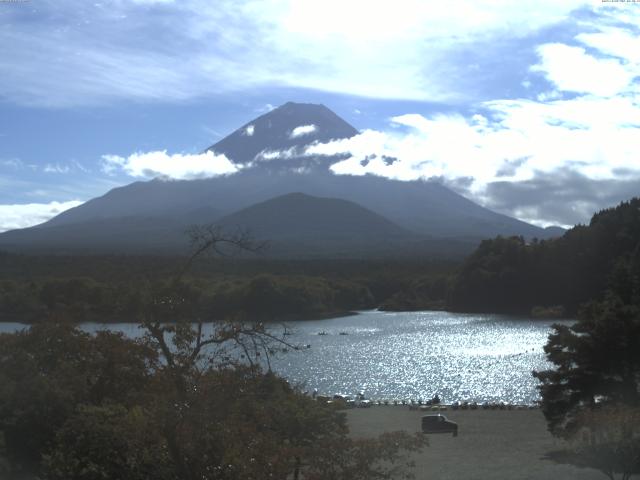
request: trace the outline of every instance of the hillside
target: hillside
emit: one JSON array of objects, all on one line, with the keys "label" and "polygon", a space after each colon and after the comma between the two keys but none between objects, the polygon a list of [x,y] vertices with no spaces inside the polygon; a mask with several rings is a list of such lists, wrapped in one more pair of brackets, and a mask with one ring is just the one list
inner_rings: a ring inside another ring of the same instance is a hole
[{"label": "hillside", "polygon": [[[242,167],[238,173],[211,178],[181,181],[157,179],[116,188],[75,208],[68,210],[39,226],[0,234],[0,247],[14,251],[91,252],[182,252],[186,244],[182,232],[191,224],[209,224],[271,199],[298,192],[314,197],[331,198],[354,203],[405,231],[403,239],[412,241],[421,236],[419,248],[413,250],[421,254],[438,255],[450,244],[458,256],[468,253],[480,240],[498,235],[519,235],[529,238],[547,238],[558,235],[555,229],[546,230],[484,208],[434,181],[399,181],[371,175],[358,176],[333,174],[329,167],[337,158],[302,155],[307,144],[354,136],[358,131],[323,105],[287,103],[243,126],[210,148],[225,155]],[[291,239],[309,229],[290,222],[278,229],[278,235]],[[341,255],[362,255],[357,242],[348,242],[341,249]],[[362,231],[349,227],[354,236],[363,238],[370,235],[366,228]],[[332,246],[324,251],[316,250],[314,254],[332,256],[336,251]],[[394,245],[410,251],[414,245]],[[303,244],[307,239],[300,237],[294,243]]]},{"label": "hillside", "polygon": [[[323,105],[308,104],[288,102],[278,108],[249,122],[207,149],[219,154],[224,154],[235,163],[245,165],[254,161],[261,152],[285,151],[303,147],[312,142],[326,142],[337,139],[349,138],[359,133],[356,129]],[[258,162],[258,166],[273,168],[273,160],[269,161]]]},{"label": "hillside", "polygon": [[[452,287],[449,303],[453,309],[463,311],[530,313],[537,306],[539,311],[560,306],[566,315],[574,315],[584,302],[601,297],[607,288],[611,287],[629,297],[636,294],[640,279],[640,198],[634,198],[615,207],[596,213],[587,226],[577,226],[565,233],[563,237],[548,241],[528,242],[518,237],[507,238],[503,237],[483,241],[476,251],[465,261]],[[629,304],[634,299],[626,298]]]}]

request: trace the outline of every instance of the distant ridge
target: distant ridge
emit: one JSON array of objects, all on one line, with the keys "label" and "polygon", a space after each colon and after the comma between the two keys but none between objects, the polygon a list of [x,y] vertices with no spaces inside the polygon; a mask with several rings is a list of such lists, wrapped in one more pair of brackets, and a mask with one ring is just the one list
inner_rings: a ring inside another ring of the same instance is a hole
[{"label": "distant ridge", "polygon": [[[420,244],[418,251],[425,255],[439,255],[443,245],[458,245],[454,250],[460,254],[468,252],[482,239],[498,235],[549,238],[563,233],[557,229],[544,229],[486,209],[438,183],[423,180],[401,181],[371,175],[357,176],[333,174],[329,166],[339,158],[302,155],[306,145],[354,136],[359,131],[323,105],[293,103],[289,102],[249,122],[209,148],[242,166],[237,174],[211,178],[180,181],[157,179],[116,188],[75,208],[68,210],[39,226],[0,234],[0,248],[22,251],[81,251],[106,250],[111,252],[136,251],[183,251],[185,244],[184,230],[191,224],[242,221],[252,224],[256,231],[287,244],[313,243],[312,226],[328,221],[324,233],[333,235],[334,245],[325,249],[326,255],[334,255],[339,238],[341,256],[360,255],[362,244],[357,238],[377,237],[382,245],[386,237],[393,238],[395,250]],[[290,209],[287,215],[298,220],[286,222],[272,213],[278,209]],[[322,246],[316,241],[314,255],[322,255]],[[297,215],[295,208],[309,208],[305,215]],[[354,215],[350,222],[345,221],[350,211]],[[335,212],[333,217],[322,217],[329,211]]]},{"label": "distant ridge", "polygon": [[450,240],[445,241],[418,235],[400,227],[387,219],[353,202],[340,199],[316,197],[296,192],[277,197],[251,206],[220,219],[217,223],[231,232],[238,229],[249,231],[254,237],[268,242],[267,254],[275,256],[314,257],[361,257],[380,256],[401,258],[411,256],[431,256],[436,255],[448,258],[462,255],[470,252],[474,245],[470,242]]},{"label": "distant ridge", "polygon": [[218,223],[225,227],[248,229],[258,237],[267,240],[303,241],[321,244],[332,241],[366,244],[373,241],[377,243],[401,239],[415,238],[417,236],[405,230],[383,217],[355,203],[341,199],[316,197],[297,192],[280,196],[251,206],[220,219]]}]

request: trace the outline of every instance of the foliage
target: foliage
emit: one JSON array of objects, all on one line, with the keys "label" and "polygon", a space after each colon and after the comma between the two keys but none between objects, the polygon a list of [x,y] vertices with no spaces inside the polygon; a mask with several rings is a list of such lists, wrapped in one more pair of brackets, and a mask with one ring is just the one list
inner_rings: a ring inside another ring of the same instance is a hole
[{"label": "foliage", "polygon": [[571,326],[555,325],[545,349],[549,361],[555,365],[554,369],[533,373],[541,382],[539,388],[542,398],[542,408],[550,431],[555,435],[573,441],[574,448],[553,453],[550,457],[557,461],[597,469],[613,480],[617,472],[626,480],[634,473],[640,473],[640,301],[640,293],[636,266],[631,263],[617,264],[610,278],[610,288],[602,301],[585,304],[578,321]]},{"label": "foliage", "polygon": [[[351,281],[304,276],[279,276],[267,274],[260,274],[249,278],[213,279],[206,280],[189,278],[182,282],[183,288],[192,290],[190,295],[198,297],[198,317],[210,320],[241,314],[259,315],[265,319],[280,320],[290,317],[307,318],[347,312],[351,310],[371,308],[375,305],[372,295],[364,285]],[[118,321],[135,321],[142,312],[144,305],[142,299],[150,290],[159,291],[172,287],[172,278],[141,279],[136,282],[101,283],[89,278],[73,278],[64,279],[51,279],[31,281],[0,280],[0,313],[5,320],[33,323],[45,320],[63,319],[74,322],[95,321],[105,322]]]},{"label": "foliage", "polygon": [[151,478],[171,478],[169,460],[158,429],[149,413],[142,408],[136,407],[129,409],[120,404],[107,404],[99,406],[81,404],[56,433],[50,449],[43,457],[42,470],[48,480],[80,479],[85,480],[120,479],[143,480]]},{"label": "foliage", "polygon": [[[390,478],[391,474],[410,476],[405,454],[423,448],[426,439],[399,432],[372,440],[350,439],[343,414],[302,394],[270,371],[268,359],[277,346],[293,347],[260,322],[245,322],[235,319],[204,326],[200,316],[207,296],[181,273],[168,281],[150,282],[139,298],[141,325],[146,334],[136,341],[108,331],[90,335],[64,323],[46,322],[19,333],[0,335],[0,448],[0,467],[14,474],[52,480],[153,479],[164,480],[220,480],[280,478]],[[233,243],[237,238],[219,237],[219,231],[201,231],[208,241]],[[256,285],[258,305],[262,289],[274,287],[268,277]]]},{"label": "foliage", "polygon": [[431,275],[424,275],[416,278],[403,288],[382,302],[379,308],[385,311],[407,311],[430,310],[443,310],[446,306],[445,302],[449,288],[450,276],[443,274],[433,274]]},{"label": "foliage", "polygon": [[627,480],[635,473],[640,473],[640,409],[625,407],[604,407],[581,412],[577,421],[581,429],[572,436],[572,448],[552,452],[547,456],[556,462],[574,465],[579,467],[599,470],[610,479],[615,480],[615,473],[620,473],[622,480]]},{"label": "foliage", "polygon": [[[241,328],[238,324],[218,331],[212,336],[177,325],[162,327],[149,325],[149,335],[138,342],[102,331],[94,338],[66,325],[47,324],[32,327],[29,332],[1,336],[0,431],[6,442],[5,456],[14,473],[33,473],[47,479],[200,479],[244,479],[285,478],[296,471],[305,473],[305,478],[369,478],[368,473],[352,476],[353,472],[403,472],[409,464],[399,462],[405,452],[416,450],[424,445],[424,439],[401,433],[375,440],[357,440],[349,438],[343,414],[300,393],[274,374],[261,372],[250,345],[267,333],[258,327]],[[204,348],[228,343],[245,342],[245,352],[254,357],[254,366],[243,365],[240,359],[223,359],[220,348],[204,353]],[[331,463],[338,452],[353,454],[339,458],[333,471],[340,469],[342,476],[330,476],[322,465]]]},{"label": "foliage", "polygon": [[527,241],[521,237],[503,238],[483,241],[475,252],[465,261],[452,285],[449,295],[449,306],[456,310],[502,312],[529,313],[535,308],[543,309],[563,307],[567,315],[574,315],[584,302],[601,297],[620,268],[626,269],[637,279],[640,272],[640,198],[635,198],[616,207],[596,213],[588,226],[576,226],[560,238],[546,241]]},{"label": "foliage", "polygon": [[24,331],[12,335],[6,334],[0,336],[0,425],[6,444],[6,457],[17,470],[28,470],[39,463],[41,454],[53,440],[57,431],[74,412],[77,405],[113,402],[129,405],[133,402],[131,387],[144,388],[149,376],[148,367],[155,359],[152,351],[143,346],[134,344],[115,333],[101,331],[94,338],[67,325],[46,325],[35,326],[28,332]]},{"label": "foliage", "polygon": [[[449,261],[436,261],[421,259],[313,260],[280,260],[264,258],[259,256],[200,258],[185,271],[185,257],[159,256],[91,255],[81,256],[8,254],[0,252],[0,321],[33,323],[50,320],[109,322],[137,321],[144,306],[143,297],[150,291],[169,286],[177,272],[183,272],[181,280],[197,291],[201,301],[199,316],[206,320],[241,315],[260,315],[263,320],[279,320],[327,317],[382,305],[389,309],[441,308],[446,299],[451,275],[457,264]],[[261,302],[266,310],[253,305],[252,299]],[[201,229],[197,234],[206,236],[206,229]]]},{"label": "foliage", "polygon": [[640,311],[638,307],[623,304],[619,298],[611,295],[608,300],[600,303],[592,303],[585,308],[579,321],[572,326],[556,325],[545,348],[548,360],[555,365],[554,369],[533,373],[541,382],[540,389],[543,410],[551,431],[559,435],[572,434],[579,424],[576,416],[586,408],[593,408],[598,404],[640,406]]}]

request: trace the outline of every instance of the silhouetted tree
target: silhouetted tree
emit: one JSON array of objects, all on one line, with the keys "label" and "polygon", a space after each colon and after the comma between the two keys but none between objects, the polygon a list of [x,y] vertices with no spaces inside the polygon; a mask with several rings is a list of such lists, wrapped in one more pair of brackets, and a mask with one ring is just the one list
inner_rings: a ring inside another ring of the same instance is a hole
[{"label": "silhouetted tree", "polygon": [[[14,474],[24,473],[54,480],[142,479],[175,480],[261,480],[267,478],[302,478],[322,480],[369,478],[389,478],[393,473],[410,477],[404,454],[421,449],[427,442],[421,434],[396,433],[373,440],[349,439],[344,414],[301,393],[271,372],[262,370],[262,359],[268,359],[274,346],[287,345],[283,338],[272,333],[264,324],[231,319],[207,326],[199,315],[202,292],[184,279],[184,269],[168,281],[151,283],[141,302],[141,324],[147,334],[136,340],[103,331],[94,337],[66,324],[47,323],[16,334],[0,334],[0,455]],[[220,242],[244,249],[245,238],[227,237],[214,228],[197,237],[193,256],[188,259],[188,265],[210,248],[220,247]]]},{"label": "silhouetted tree", "polygon": [[634,198],[613,208],[596,213],[588,226],[579,225],[567,231],[563,237],[539,242],[527,242],[522,237],[498,238],[483,241],[473,254],[466,259],[452,285],[449,295],[449,307],[459,311],[479,311],[529,313],[537,306],[541,312],[550,307],[563,306],[568,315],[575,315],[584,302],[601,299],[611,282],[611,275],[620,276],[623,270],[636,277],[640,271],[640,198]]},{"label": "silhouetted tree", "polygon": [[640,406],[640,312],[637,306],[625,304],[616,295],[610,295],[608,299],[602,302],[589,304],[583,311],[580,320],[571,326],[555,325],[545,349],[548,359],[556,368],[533,373],[542,382],[539,388],[542,398],[542,407],[550,429],[554,434],[563,435],[572,433],[578,425],[577,416],[586,409],[592,409],[599,405],[615,405]]}]

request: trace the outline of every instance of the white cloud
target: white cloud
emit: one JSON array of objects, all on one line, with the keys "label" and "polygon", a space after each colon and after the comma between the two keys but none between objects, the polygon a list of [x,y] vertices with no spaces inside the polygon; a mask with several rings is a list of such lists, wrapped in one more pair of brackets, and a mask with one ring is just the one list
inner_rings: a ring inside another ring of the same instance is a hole
[{"label": "white cloud", "polygon": [[277,107],[270,103],[267,103],[262,107],[258,109],[255,110],[262,113],[267,113],[273,110]]},{"label": "white cloud", "polygon": [[288,159],[295,158],[302,155],[295,146],[287,149],[281,150],[264,150],[258,153],[255,158],[256,161],[268,161],[276,159]]},{"label": "white cloud", "polygon": [[24,163],[19,159],[15,158],[8,158],[10,159],[6,159],[0,160],[0,165],[14,169],[20,169],[24,167]]},{"label": "white cloud", "polygon": [[317,130],[317,126],[313,124],[309,124],[311,125],[305,125],[299,126],[293,129],[290,135],[290,138],[297,138],[302,136],[309,135],[313,133]]},{"label": "white cloud", "polygon": [[[541,184],[540,195],[547,195],[554,188],[559,194],[563,184],[549,180],[555,175],[582,186],[606,185],[607,199],[611,199],[616,185],[625,186],[625,191],[640,183],[640,85],[637,80],[640,75],[640,40],[623,28],[605,27],[597,33],[578,34],[575,40],[586,48],[557,43],[541,45],[538,49],[539,61],[531,70],[542,73],[553,85],[553,90],[538,93],[537,101],[526,99],[499,99],[475,104],[476,113],[465,116],[458,114],[406,114],[390,118],[390,127],[384,131],[367,130],[352,138],[309,146],[308,155],[351,155],[331,167],[335,173],[357,175],[372,174],[404,180],[436,177],[457,188],[481,203],[490,206],[500,204],[493,195],[500,194],[512,201],[529,196],[532,187]],[[499,207],[507,213],[533,219],[533,210],[538,213],[538,223],[557,223],[559,217],[544,218],[544,212],[528,199],[529,204],[508,206],[504,201]],[[598,188],[584,188],[583,198],[573,191],[571,201],[589,208],[597,204]],[[560,209],[549,207],[546,212],[556,215]],[[536,201],[541,205],[546,200],[539,196]]]},{"label": "white cloud", "polygon": [[326,155],[351,154],[350,158],[336,163],[330,168],[337,174],[363,175],[372,174],[404,180],[438,177],[449,183],[472,177],[467,193],[480,203],[490,204],[486,189],[492,182],[505,181],[514,183],[529,182],[541,175],[565,169],[595,181],[640,179],[638,156],[640,149],[640,106],[630,99],[585,97],[574,100],[541,103],[525,100],[488,102],[484,105],[485,115],[476,114],[469,118],[458,115],[438,115],[431,117],[415,114],[392,117],[391,124],[405,128],[389,128],[387,132],[367,130],[353,138],[312,145],[305,150],[308,155]]},{"label": "white cloud", "polygon": [[82,201],[74,200],[73,201],[59,202],[22,204],[6,205],[0,205],[0,232],[14,229],[25,228],[42,223],[64,211],[82,204]]},{"label": "white cloud", "polygon": [[253,135],[255,131],[255,126],[253,125],[248,125],[243,133],[248,136],[253,136]]},{"label": "white cloud", "polygon": [[154,151],[145,153],[137,152],[127,157],[108,155],[103,155],[103,171],[108,174],[112,174],[118,171],[122,171],[130,176],[147,178],[160,177],[181,180],[212,177],[231,174],[238,171],[239,167],[234,164],[224,155],[219,155],[209,151],[199,154],[169,154],[165,151]]},{"label": "white cloud", "polygon": [[49,163],[45,165],[44,170],[45,173],[55,173],[64,174],[69,172],[70,171],[70,167],[66,165],[60,165],[59,163],[53,164],[49,164]]},{"label": "white cloud", "polygon": [[532,71],[542,72],[559,89],[565,91],[591,94],[599,96],[613,96],[625,92],[632,82],[635,75],[631,68],[624,65],[619,59],[597,58],[586,53],[584,48],[555,43],[539,46],[538,51],[541,58],[541,63],[532,67]]},{"label": "white cloud", "polygon": [[[640,64],[640,36],[634,35],[628,30],[622,28],[602,27],[598,33],[585,33],[577,35],[576,39],[580,42],[590,47],[595,48],[604,54],[610,55],[636,64]],[[638,18],[640,21],[640,14]]]},{"label": "white cloud", "polygon": [[[322,2],[307,1],[221,0],[213,3],[205,0],[112,2],[108,5],[61,0],[39,4],[42,14],[25,23],[21,17],[9,18],[0,34],[0,44],[13,46],[0,56],[0,88],[4,97],[19,103],[55,106],[102,103],[114,99],[171,100],[175,101],[266,86],[306,88],[380,98],[447,101],[468,98],[473,92],[461,89],[468,63],[455,54],[473,51],[491,52],[502,38],[519,39],[569,19],[573,10],[591,5],[588,0],[532,0],[458,1],[453,9],[449,3],[402,0],[395,2],[326,0]],[[149,8],[160,8],[172,14],[172,23],[165,22],[166,15],[149,15]],[[489,62],[486,67],[491,71],[495,63]]]}]

